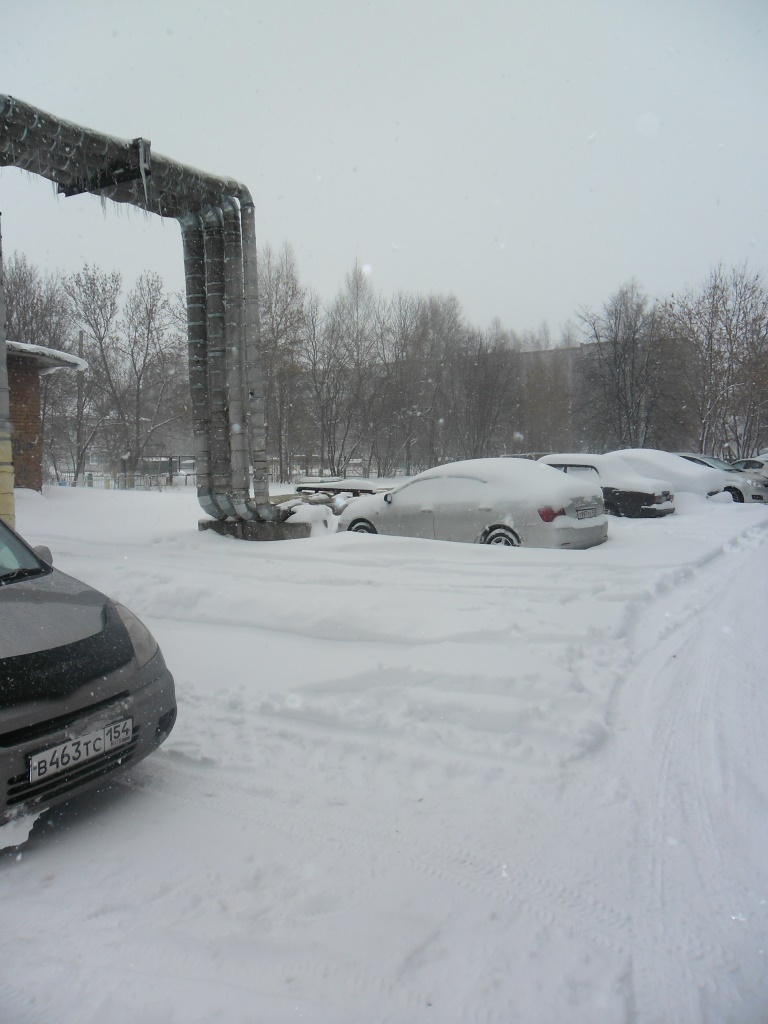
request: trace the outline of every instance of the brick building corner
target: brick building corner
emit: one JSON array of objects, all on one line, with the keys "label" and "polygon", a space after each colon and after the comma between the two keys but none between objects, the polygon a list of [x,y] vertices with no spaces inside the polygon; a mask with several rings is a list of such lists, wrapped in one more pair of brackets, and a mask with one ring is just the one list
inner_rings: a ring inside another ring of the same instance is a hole
[{"label": "brick building corner", "polygon": [[42,435],[40,375],[61,369],[84,370],[86,365],[82,360],[60,351],[10,340],[6,342],[12,453],[15,487],[41,491],[43,479],[43,440]]}]

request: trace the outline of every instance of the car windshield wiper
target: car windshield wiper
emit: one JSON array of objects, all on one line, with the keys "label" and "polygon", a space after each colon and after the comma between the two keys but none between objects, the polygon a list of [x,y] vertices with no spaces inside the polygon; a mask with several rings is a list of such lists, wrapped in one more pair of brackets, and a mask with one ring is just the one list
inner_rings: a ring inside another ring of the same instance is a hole
[{"label": "car windshield wiper", "polygon": [[0,585],[4,585],[11,582],[37,575],[43,574],[48,570],[41,566],[35,566],[33,567],[21,567],[4,572],[0,572]]}]

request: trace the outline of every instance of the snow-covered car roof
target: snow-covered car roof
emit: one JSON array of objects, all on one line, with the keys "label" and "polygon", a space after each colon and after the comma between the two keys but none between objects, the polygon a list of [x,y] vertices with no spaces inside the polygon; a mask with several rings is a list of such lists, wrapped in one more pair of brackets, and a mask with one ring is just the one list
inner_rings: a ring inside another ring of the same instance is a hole
[{"label": "snow-covered car roof", "polygon": [[[567,481],[559,471],[541,463],[523,459],[487,458],[453,462],[430,468],[405,483],[397,491],[410,485],[413,481],[434,478],[472,479],[488,484],[495,490],[513,489],[515,496],[532,500],[565,501],[571,500],[577,491],[580,495],[584,493],[584,482]],[[597,483],[593,489],[599,493],[599,487]]]},{"label": "snow-covered car roof", "polygon": [[685,492],[707,495],[722,491],[727,481],[726,472],[713,468],[709,468],[692,463],[678,455],[654,449],[633,448],[617,450],[608,454],[617,456],[637,472],[643,475],[662,476],[671,482],[676,493]]},{"label": "snow-covered car roof", "polygon": [[655,491],[674,490],[672,483],[668,480],[653,477],[636,471],[617,455],[610,454],[556,453],[543,456],[538,462],[550,465],[591,466],[598,471],[602,485],[620,490],[641,491]]}]

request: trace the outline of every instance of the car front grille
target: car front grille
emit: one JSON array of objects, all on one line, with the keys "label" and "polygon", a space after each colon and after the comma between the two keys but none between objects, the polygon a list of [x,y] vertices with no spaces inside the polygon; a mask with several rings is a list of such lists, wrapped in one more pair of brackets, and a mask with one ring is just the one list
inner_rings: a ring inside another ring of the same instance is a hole
[{"label": "car front grille", "polygon": [[133,760],[139,736],[139,726],[134,726],[131,741],[124,745],[83,763],[70,770],[61,772],[54,776],[31,783],[27,772],[8,779],[6,793],[6,806],[11,807],[25,801],[34,800],[44,803],[46,799],[57,797],[118,768],[125,767]]},{"label": "car front grille", "polygon": [[130,698],[130,692],[126,690],[103,700],[86,706],[64,715],[54,717],[0,734],[0,748],[7,747],[13,747],[37,738],[42,738],[54,732],[64,729],[88,716],[126,700]]}]

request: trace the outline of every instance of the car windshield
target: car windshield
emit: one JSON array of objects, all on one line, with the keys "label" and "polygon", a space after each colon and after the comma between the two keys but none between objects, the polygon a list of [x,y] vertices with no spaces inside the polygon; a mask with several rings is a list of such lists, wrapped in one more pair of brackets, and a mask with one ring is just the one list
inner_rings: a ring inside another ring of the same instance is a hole
[{"label": "car windshield", "polygon": [[599,481],[600,474],[594,466],[584,465],[568,465],[566,469],[569,476],[594,482]]},{"label": "car windshield", "polygon": [[731,472],[738,472],[738,470],[732,465],[718,458],[709,456],[704,457],[702,456],[697,460],[704,464]]},{"label": "car windshield", "polygon": [[44,571],[44,567],[33,553],[0,521],[0,582]]}]

